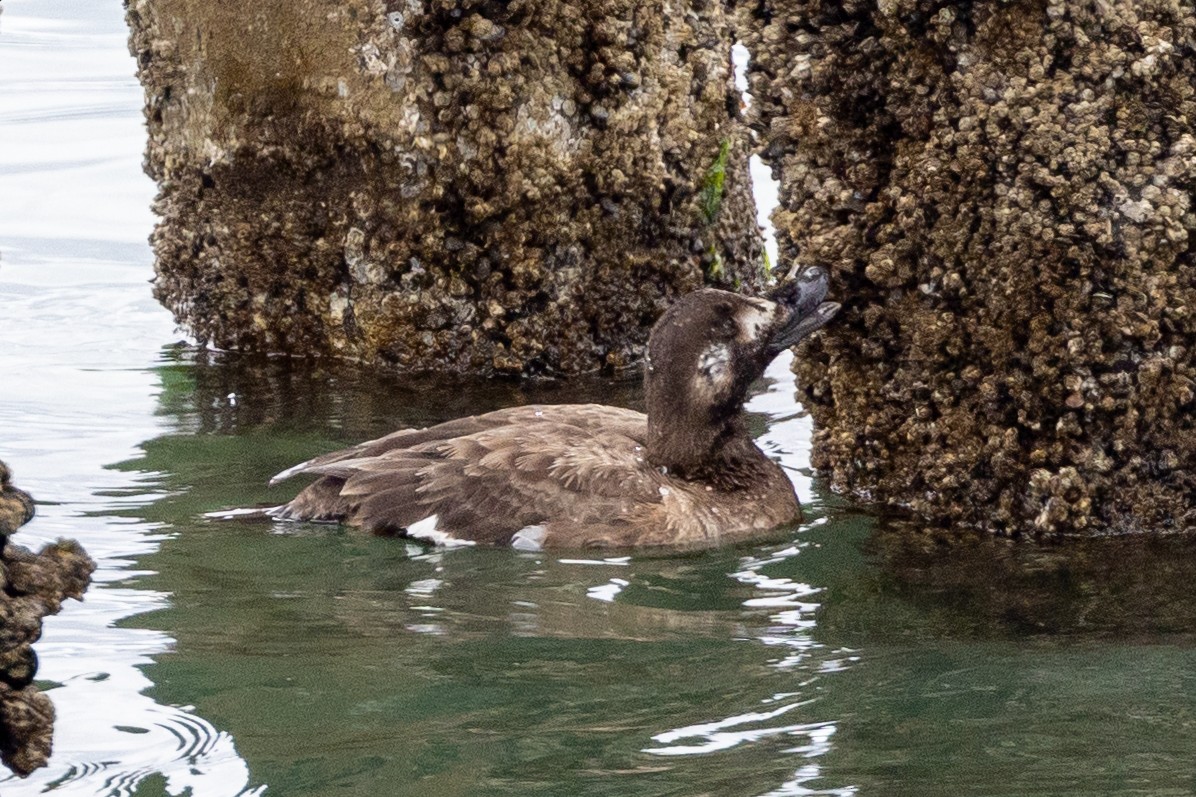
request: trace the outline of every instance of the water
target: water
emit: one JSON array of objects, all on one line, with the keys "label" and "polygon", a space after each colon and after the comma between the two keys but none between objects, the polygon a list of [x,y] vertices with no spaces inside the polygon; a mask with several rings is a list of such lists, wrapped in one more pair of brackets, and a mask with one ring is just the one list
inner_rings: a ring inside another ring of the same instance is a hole
[{"label": "water", "polygon": [[375,375],[329,364],[316,368],[205,353],[180,345],[171,321],[149,296],[152,185],[141,174],[140,101],[117,2],[5,0],[0,25],[0,454],[39,501],[39,516],[17,539],[31,546],[65,535],[79,539],[101,565],[87,598],[47,621],[39,673],[59,712],[52,765],[26,780],[0,779],[2,795],[612,795],[1186,795],[1196,793],[1195,550],[1187,540],[1100,543],[1061,550],[988,541],[946,545],[931,535],[912,535],[824,493],[808,469],[809,425],[794,402],[784,361],[775,366],[750,407],[762,444],[788,466],[809,509],[807,521],[779,542],[681,557],[542,555],[467,549],[442,551],[320,527],[205,522],[207,510],[286,499],[293,487],[265,488],[268,475],[307,456],[391,430],[528,401],[597,400],[637,406],[636,385],[591,381],[565,386],[447,385]]}]

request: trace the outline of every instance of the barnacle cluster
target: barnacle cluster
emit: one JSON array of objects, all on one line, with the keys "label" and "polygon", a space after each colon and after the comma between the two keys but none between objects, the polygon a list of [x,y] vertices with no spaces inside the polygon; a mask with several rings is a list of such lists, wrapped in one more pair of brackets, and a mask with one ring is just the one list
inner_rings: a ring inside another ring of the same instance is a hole
[{"label": "barnacle cluster", "polygon": [[782,245],[802,260],[828,265],[845,312],[797,360],[798,379],[818,426],[814,460],[840,490],[902,506],[936,524],[979,527],[1000,533],[1046,535],[1144,530],[1162,532],[1196,527],[1196,266],[1194,262],[1196,173],[1196,16],[1182,0],[844,0],[769,0],[742,8],[744,37],[753,53],[753,111],[764,154],[782,183],[777,222]]},{"label": "barnacle cluster", "polygon": [[[207,5],[177,0],[128,0],[131,43],[146,95],[147,171],[159,182],[156,295],[200,338],[226,348],[343,356],[409,370],[486,373],[569,373],[626,365],[638,357],[652,322],[677,295],[706,283],[760,288],[760,246],[747,173],[748,145],[731,73],[732,19],[720,3],[696,2],[675,13],[659,2],[514,0],[352,0],[334,4],[289,0]],[[703,209],[703,179],[725,144],[726,179],[717,220],[711,223]]]},{"label": "barnacle cluster", "polygon": [[8,467],[0,461],[0,760],[16,774],[25,775],[46,764],[51,748],[54,712],[52,702],[32,684],[38,663],[31,645],[40,637],[43,616],[57,613],[66,597],[82,598],[95,564],[75,542],[63,541],[47,546],[37,555],[7,539],[34,515],[33,503],[30,495],[12,486]]}]

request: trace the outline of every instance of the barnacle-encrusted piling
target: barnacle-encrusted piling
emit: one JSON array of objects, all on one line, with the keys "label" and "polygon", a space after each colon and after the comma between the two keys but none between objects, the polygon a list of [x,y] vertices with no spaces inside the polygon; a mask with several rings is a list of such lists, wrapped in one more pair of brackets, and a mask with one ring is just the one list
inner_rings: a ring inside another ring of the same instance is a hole
[{"label": "barnacle-encrusted piling", "polygon": [[0,760],[14,772],[23,776],[44,765],[50,755],[54,715],[52,702],[32,684],[38,663],[31,645],[40,637],[43,616],[57,613],[66,597],[81,599],[95,565],[75,541],[63,541],[47,546],[37,554],[8,542],[8,537],[33,516],[34,506],[28,494],[11,486],[8,467],[0,461]]},{"label": "barnacle-encrusted piling", "polygon": [[[488,0],[353,0],[334,4],[297,0],[202,4],[180,0],[126,0],[132,43],[146,95],[147,170],[159,183],[156,294],[194,334],[221,347],[306,354],[331,353],[410,370],[487,373],[567,373],[623,366],[638,356],[653,321],[675,296],[707,282],[748,289],[761,287],[760,247],[746,167],[747,149],[730,63],[731,26],[722,4],[611,0],[499,2]],[[708,220],[701,198],[705,175],[720,160],[726,173],[717,220]]]},{"label": "barnacle-encrusted piling", "polygon": [[965,0],[766,0],[743,11],[755,68],[751,78],[765,154],[782,183],[778,226],[783,245],[807,261],[830,265],[844,312],[797,360],[799,380],[818,427],[814,460],[839,489],[902,506],[935,523],[971,525],[1005,533],[1049,534],[1192,529],[1196,524],[1196,236],[1196,57],[1196,14],[1182,0]]}]

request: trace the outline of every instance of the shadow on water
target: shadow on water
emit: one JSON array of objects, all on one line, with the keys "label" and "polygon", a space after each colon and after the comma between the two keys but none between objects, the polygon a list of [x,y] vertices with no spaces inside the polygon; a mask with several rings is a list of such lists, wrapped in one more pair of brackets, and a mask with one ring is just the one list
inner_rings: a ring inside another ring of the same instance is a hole
[{"label": "shadow on water", "polygon": [[569,381],[507,381],[495,379],[444,378],[380,373],[346,362],[334,360],[305,360],[220,353],[180,345],[168,351],[174,365],[161,369],[165,390],[161,398],[163,413],[197,424],[197,432],[242,432],[261,426],[284,430],[316,427],[342,429],[351,437],[384,433],[399,424],[422,425],[517,404],[584,402],[600,395],[607,403],[642,408],[639,372],[617,378],[579,377]]},{"label": "shadow on water", "polygon": [[821,707],[838,720],[837,750],[827,761],[827,772],[845,777],[865,794],[1191,794],[1196,784],[1189,751],[1196,740],[1196,597],[1190,588],[1196,573],[1196,540],[1184,538],[1113,538],[1048,545],[983,537],[951,537],[914,529],[909,522],[880,519],[860,542],[858,570],[827,583],[814,637],[825,645],[859,651],[859,663],[836,681]]},{"label": "shadow on water", "polygon": [[907,523],[881,523],[865,547],[874,576],[858,586],[861,595],[871,590],[880,604],[907,604],[917,611],[929,632],[937,636],[1029,638],[1050,637],[1060,642],[1072,640],[1186,644],[1196,637],[1196,537],[1183,535],[1158,537],[1112,537],[1043,544],[981,536],[950,536],[916,531]]}]

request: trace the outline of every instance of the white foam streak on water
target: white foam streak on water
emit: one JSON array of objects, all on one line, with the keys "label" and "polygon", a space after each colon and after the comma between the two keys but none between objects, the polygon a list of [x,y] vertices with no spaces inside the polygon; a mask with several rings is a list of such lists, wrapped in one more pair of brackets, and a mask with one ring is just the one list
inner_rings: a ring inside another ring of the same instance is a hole
[{"label": "white foam streak on water", "polygon": [[612,578],[607,583],[599,585],[593,586],[587,589],[587,597],[607,603],[613,602],[620,592],[631,583],[628,580],[619,578]]},{"label": "white foam streak on water", "polygon": [[799,768],[795,773],[793,778],[785,782],[778,788],[765,793],[760,797],[803,797],[817,795],[824,795],[828,797],[851,797],[859,792],[858,786],[824,789],[810,788],[805,785],[823,777],[820,766],[815,763],[809,763]]},{"label": "white foam streak on water", "polygon": [[631,557],[627,556],[611,557],[601,559],[562,558],[557,560],[560,564],[585,565],[610,566],[626,567],[631,564]]},{"label": "white foam streak on water", "polygon": [[[802,706],[803,702],[794,702],[766,712],[752,712],[712,722],[682,728],[658,734],[651,738],[661,746],[645,749],[644,752],[661,756],[672,756],[702,754],[725,750],[744,744],[778,736],[805,737],[806,743],[788,749],[783,752],[800,754],[810,757],[821,755],[829,750],[829,740],[834,731],[834,723],[824,722],[771,724],[772,721]],[[688,743],[677,743],[695,739]]]},{"label": "white foam streak on water", "polygon": [[767,388],[753,396],[744,407],[748,411],[769,416],[767,431],[755,441],[765,452],[782,464],[794,485],[804,508],[815,494],[813,486],[813,471],[810,465],[813,431],[812,419],[796,402],[794,381],[792,372],[793,354],[787,350],[776,358],[766,370],[764,377]]},{"label": "white foam streak on water", "polygon": [[110,464],[141,457],[140,443],[167,430],[156,415],[159,381],[150,370],[174,335],[172,320],[150,297],[151,256],[146,241],[153,222],[149,207],[155,187],[140,171],[144,133],[141,122],[141,94],[125,44],[126,35],[119,3],[79,3],[56,0],[5,0],[0,26],[0,336],[0,456],[15,470],[17,483],[38,498],[38,517],[19,534],[17,542],[34,548],[63,536],[79,540],[100,566],[84,602],[68,601],[60,615],[48,619],[38,649],[41,678],[62,685],[49,691],[58,715],[51,764],[25,780],[0,779],[0,792],[9,797],[46,793],[69,795],[132,794],[147,775],[161,773],[171,794],[237,795],[245,792],[250,777],[230,738],[185,707],[161,705],[142,693],[152,685],[139,668],[170,649],[174,641],[164,633],[115,627],[117,620],[168,605],[169,595],[121,585],[138,573],[130,564],[158,547],[165,535],[152,524],[110,514],[161,499],[158,474],[111,469]]}]

